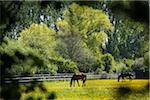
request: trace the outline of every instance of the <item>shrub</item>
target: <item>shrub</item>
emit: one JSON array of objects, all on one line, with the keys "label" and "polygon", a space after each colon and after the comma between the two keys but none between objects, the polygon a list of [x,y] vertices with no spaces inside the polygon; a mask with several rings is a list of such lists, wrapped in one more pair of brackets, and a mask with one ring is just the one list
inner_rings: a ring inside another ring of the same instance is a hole
[{"label": "shrub", "polygon": [[103,73],[103,70],[101,68],[97,68],[95,72],[95,74],[99,74]]},{"label": "shrub", "polygon": [[132,71],[131,65],[132,66],[134,64],[134,60],[130,59],[124,59],[124,64],[126,65],[127,69],[127,71]]},{"label": "shrub", "polygon": [[105,71],[108,73],[115,72],[116,70],[116,66],[114,58],[111,54],[107,53],[108,54],[104,54],[101,58],[102,63],[104,68],[104,72]]},{"label": "shrub", "polygon": [[25,73],[23,74],[33,74],[41,70],[42,69],[46,69],[44,70],[51,72],[49,73],[53,73],[57,71],[57,67],[53,65],[41,54],[36,50],[31,48],[27,46],[24,46],[22,45],[23,43],[19,41],[13,40],[11,40],[7,38],[4,38],[6,39],[4,40],[8,42],[3,43],[0,48],[1,59],[0,60],[1,64],[1,68],[5,70],[3,71],[6,71],[6,73],[15,74],[21,74]]},{"label": "shrub", "polygon": [[58,72],[75,72],[79,70],[75,62],[71,61],[72,60],[59,59],[59,60],[52,61],[55,62],[55,63],[58,67]]}]

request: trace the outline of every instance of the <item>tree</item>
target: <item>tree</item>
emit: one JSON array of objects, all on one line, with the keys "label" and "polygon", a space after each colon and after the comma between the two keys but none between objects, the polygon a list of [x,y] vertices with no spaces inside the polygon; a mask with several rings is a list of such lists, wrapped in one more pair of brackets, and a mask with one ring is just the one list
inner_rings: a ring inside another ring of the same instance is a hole
[{"label": "tree", "polygon": [[107,51],[113,55],[116,59],[119,58],[133,58],[143,56],[144,52],[146,52],[141,49],[141,48],[145,48],[146,46],[142,44],[145,42],[145,33],[148,34],[145,32],[146,28],[147,27],[143,26],[145,25],[138,22],[132,21],[134,20],[128,19],[123,20],[119,19],[121,20],[116,21],[115,25],[115,29],[114,34],[113,32],[110,36],[110,38],[107,45]]},{"label": "tree", "polygon": [[21,2],[15,1],[6,1],[8,2],[4,1],[0,1],[0,11],[1,9],[0,16],[1,14],[0,21],[0,33],[1,31],[0,36],[0,43],[2,43],[4,37],[7,35],[6,32],[11,30],[11,25],[13,25],[17,19],[16,16],[17,12],[19,9]]},{"label": "tree", "polygon": [[45,1],[33,1],[35,2],[29,1],[31,2],[27,1],[1,1],[0,4],[2,9],[1,10],[3,11],[1,15],[3,15],[0,20],[1,20],[1,23],[0,27],[1,31],[3,34],[1,34],[1,38],[5,37],[6,36],[13,39],[17,39],[20,35],[19,33],[24,29],[28,27],[33,23],[40,24],[40,23],[47,24],[48,26],[53,28],[56,29],[56,27],[55,23],[56,19],[60,17],[61,11],[61,7],[60,10],[54,8],[56,7],[56,2],[50,2],[46,5],[43,5]]},{"label": "tree", "polygon": [[[39,87],[41,91],[43,91],[45,92],[46,90],[43,85],[33,81],[35,81],[36,80],[32,80],[33,82],[27,86],[24,86],[27,88],[22,90],[21,91],[20,84],[18,81],[19,80],[13,80],[14,75],[19,74],[27,76],[29,74],[33,74],[39,71],[41,71],[41,69],[45,69],[45,70],[50,72],[51,73],[56,73],[57,69],[57,67],[53,64],[48,63],[46,59],[40,55],[37,51],[27,46],[24,46],[22,42],[6,38],[4,38],[4,40],[1,46],[0,47],[0,56],[1,54],[0,61],[0,74],[1,72],[0,78],[1,98],[6,99],[12,99],[19,100],[23,91],[26,91],[26,93],[35,90],[35,87]],[[6,84],[6,78],[9,78],[12,82],[8,84]]]},{"label": "tree", "polygon": [[118,16],[126,16],[137,22],[143,23],[143,22],[148,25],[149,20],[149,16],[148,14],[149,10],[148,7],[149,9],[149,4],[148,0],[144,0],[146,1],[108,1],[110,2],[105,1],[105,3],[108,9],[110,9],[113,14],[113,15]]},{"label": "tree", "polygon": [[63,58],[58,58],[60,59],[50,59],[49,61],[54,64],[58,66],[58,71],[56,72],[60,73],[64,72],[65,74],[65,72],[69,73],[70,72],[78,72],[79,70],[76,63],[70,60],[67,60]]},{"label": "tree", "polygon": [[[149,52],[146,52],[144,55],[144,65],[148,67],[149,67]],[[147,69],[148,71],[148,68]]]},{"label": "tree", "polygon": [[20,37],[18,38],[18,42],[19,41],[23,42],[25,46],[28,46],[32,48],[33,49],[35,49],[45,57],[48,58],[48,57],[52,57],[57,56],[57,55],[54,50],[56,43],[55,34],[56,34],[54,30],[50,28],[46,27],[48,26],[44,24],[43,25],[37,24],[33,24],[28,28],[27,28],[20,33]]},{"label": "tree", "polygon": [[115,67],[115,61],[112,55],[110,54],[104,54],[101,58],[101,59],[103,66],[103,71],[106,71],[108,73],[112,72],[116,72],[116,67],[115,69],[116,65]]},{"label": "tree", "polygon": [[[52,73],[56,73],[57,69],[57,66],[49,62],[49,59],[52,58],[57,58],[58,55],[57,54],[54,50],[56,42],[55,37],[55,32],[54,30],[47,27],[46,25],[32,24],[30,27],[24,30],[20,33],[20,38],[19,36],[18,40],[8,40],[8,42],[7,44],[2,46],[2,51],[8,55],[12,55],[13,58],[12,58],[15,63],[10,65],[11,70],[10,71],[14,74],[18,73],[16,72],[22,73],[26,73],[24,72],[31,73],[42,72],[46,71]],[[34,63],[36,60],[36,64]],[[37,67],[38,65],[39,67],[39,68]],[[40,59],[42,60],[37,60]],[[19,58],[20,57],[22,58]]]},{"label": "tree", "polygon": [[[107,40],[107,33],[106,35],[105,31],[113,31],[113,27],[109,20],[103,11],[101,10],[90,8],[86,6],[81,6],[77,4],[74,3],[64,10],[63,14],[62,19],[61,19],[57,21],[57,25],[59,29],[58,36],[62,38],[61,41],[63,44],[61,50],[64,50],[62,51],[58,50],[59,52],[63,52],[60,54],[66,54],[66,56],[63,56],[77,62],[79,61],[81,66],[81,63],[85,63],[87,61],[83,61],[85,54],[85,53],[83,52],[88,51],[90,55],[87,55],[87,59],[89,62],[91,58],[92,59],[94,60],[92,56],[93,55],[97,56],[100,55],[101,47],[104,46],[104,45]],[[82,57],[83,59],[81,59]],[[97,54],[99,55],[96,55]]]},{"label": "tree", "polygon": [[23,42],[19,41],[12,40],[8,39],[5,39],[5,42],[7,43],[3,43],[0,49],[1,50],[0,55],[1,53],[1,58],[0,62],[1,68],[3,72],[3,75],[6,76],[12,75],[19,74],[21,75],[26,74],[24,75],[32,74],[40,72],[48,72],[54,74],[57,72],[57,66],[49,62],[39,51],[28,46],[23,45]]}]

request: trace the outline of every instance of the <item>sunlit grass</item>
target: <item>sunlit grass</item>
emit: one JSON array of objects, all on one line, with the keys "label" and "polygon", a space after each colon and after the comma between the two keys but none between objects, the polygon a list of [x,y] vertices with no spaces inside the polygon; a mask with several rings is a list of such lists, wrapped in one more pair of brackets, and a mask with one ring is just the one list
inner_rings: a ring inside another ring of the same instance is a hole
[{"label": "sunlit grass", "polygon": [[[22,98],[20,99],[25,99],[29,97],[33,97],[34,99],[43,98],[43,100],[52,92],[56,95],[56,99],[59,100],[97,100],[101,99],[108,100],[120,99],[118,100],[122,99],[120,98],[128,100],[132,99],[137,100],[148,100],[149,98],[148,88],[146,88],[147,83],[148,85],[148,80],[135,80],[129,81],[129,80],[117,82],[117,80],[87,80],[86,86],[84,87],[78,87],[77,82],[75,87],[70,87],[69,81],[57,81],[47,82],[43,82],[43,84],[47,90],[47,92],[42,92],[40,89],[36,88],[34,92],[24,93],[22,93]],[[82,85],[81,81],[80,84],[81,85]],[[23,87],[22,83],[21,86],[22,87]]]}]

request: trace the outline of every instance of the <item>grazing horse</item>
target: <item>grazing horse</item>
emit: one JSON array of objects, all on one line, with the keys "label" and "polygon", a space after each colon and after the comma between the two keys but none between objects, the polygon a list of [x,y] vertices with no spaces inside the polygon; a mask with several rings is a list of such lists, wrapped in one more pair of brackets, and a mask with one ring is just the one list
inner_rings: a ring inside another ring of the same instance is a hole
[{"label": "grazing horse", "polygon": [[73,74],[73,75],[70,82],[70,88],[72,85],[75,86],[75,79],[77,81],[78,85],[79,86],[80,86],[78,80],[82,80],[83,83],[82,86],[85,86],[86,79],[86,75],[82,73],[80,74]]},{"label": "grazing horse", "polygon": [[129,79],[133,79],[131,77],[135,76],[134,75],[130,73],[121,73],[118,77],[118,83],[121,77],[123,80],[125,77],[129,77]]}]

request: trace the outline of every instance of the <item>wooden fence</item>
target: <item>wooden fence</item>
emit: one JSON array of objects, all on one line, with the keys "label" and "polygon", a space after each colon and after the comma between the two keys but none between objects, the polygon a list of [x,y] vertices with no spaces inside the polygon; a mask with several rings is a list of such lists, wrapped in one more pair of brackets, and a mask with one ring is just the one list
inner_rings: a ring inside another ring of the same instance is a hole
[{"label": "wooden fence", "polygon": [[[11,83],[13,81],[24,82],[39,81],[43,81],[58,80],[70,80],[73,74],[74,73],[59,73],[55,75],[47,74],[37,74],[26,76],[15,75],[11,78],[5,78],[5,83]],[[119,76],[116,74],[98,74],[86,73],[87,77],[87,79],[115,79]]]}]

